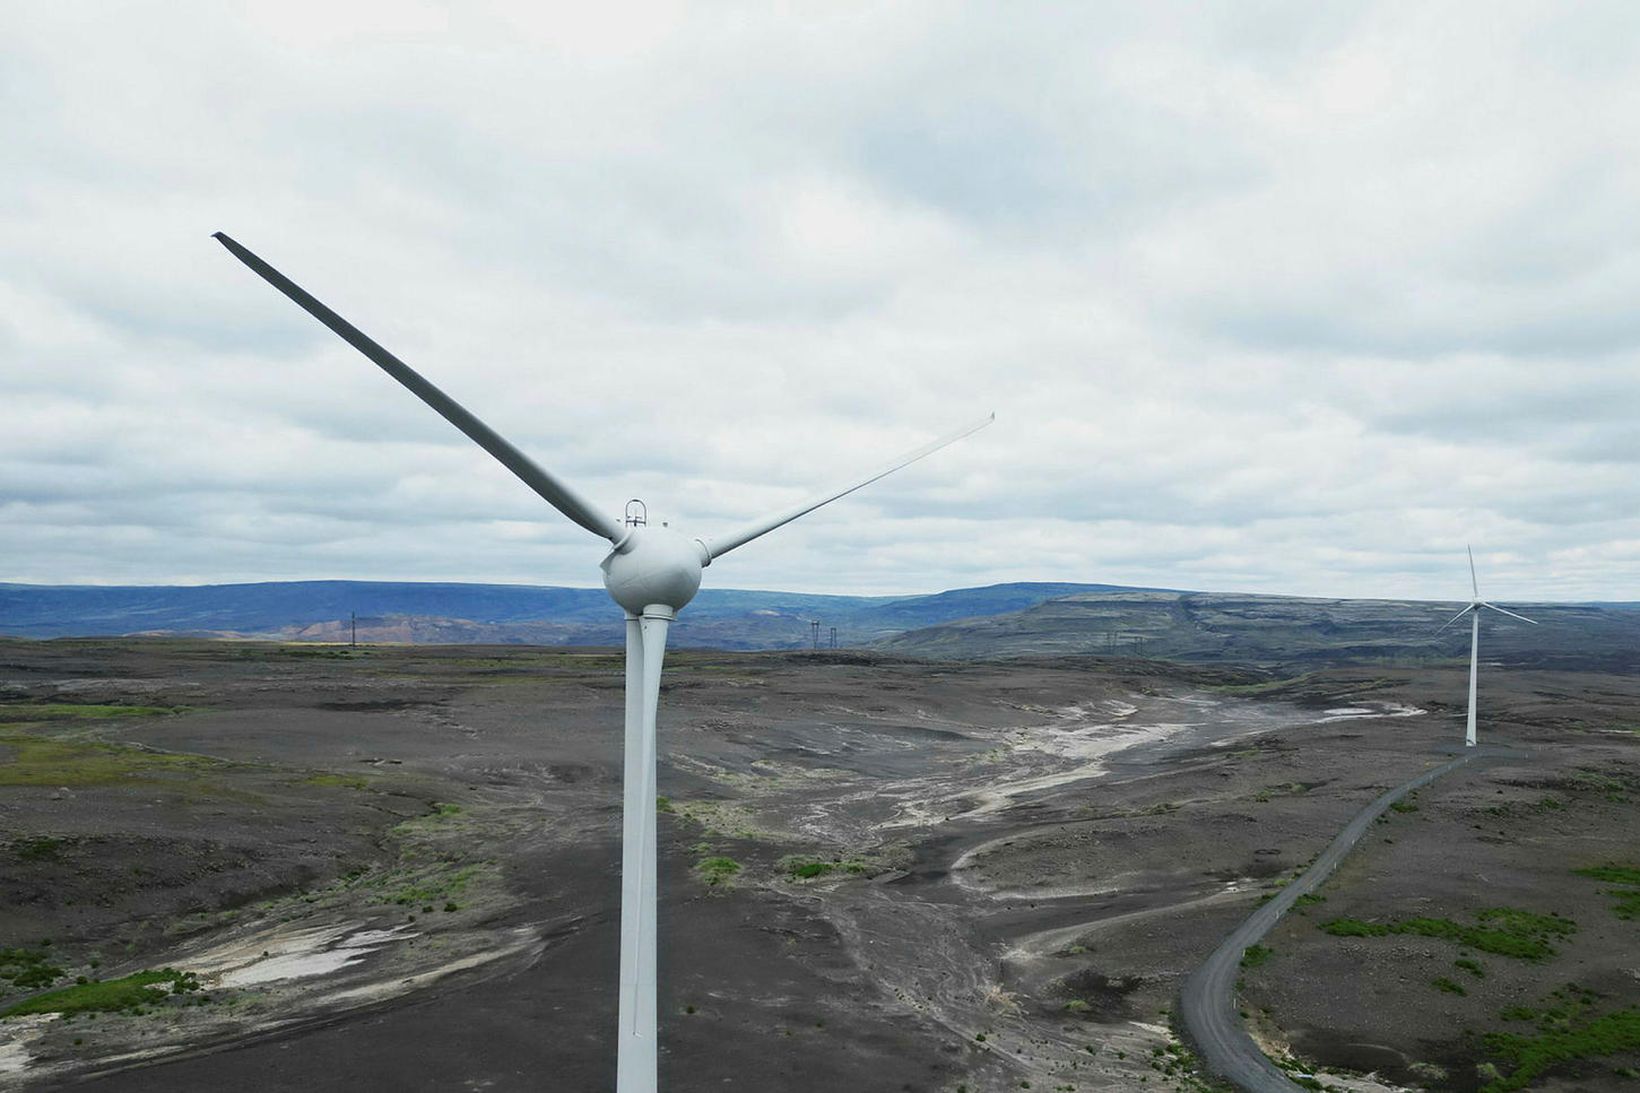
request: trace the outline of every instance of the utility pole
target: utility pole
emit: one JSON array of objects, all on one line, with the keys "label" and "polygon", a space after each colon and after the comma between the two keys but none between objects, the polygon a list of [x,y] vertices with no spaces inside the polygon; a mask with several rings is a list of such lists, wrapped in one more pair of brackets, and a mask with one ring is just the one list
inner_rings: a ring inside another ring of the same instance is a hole
[{"label": "utility pole", "polygon": [[350,640],[350,647],[356,647],[357,643],[356,612],[350,612],[350,629],[351,633]]},{"label": "utility pole", "polygon": [[833,625],[830,629],[830,648],[834,650],[837,648],[837,628]]},{"label": "utility pole", "polygon": [[817,652],[819,648],[819,636],[821,624],[819,620],[811,620],[812,647]]}]

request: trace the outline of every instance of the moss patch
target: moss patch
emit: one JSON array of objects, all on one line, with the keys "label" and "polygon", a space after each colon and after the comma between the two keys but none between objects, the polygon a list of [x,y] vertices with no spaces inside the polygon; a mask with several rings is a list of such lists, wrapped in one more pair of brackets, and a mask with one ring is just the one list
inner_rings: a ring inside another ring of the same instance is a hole
[{"label": "moss patch", "polygon": [[221,769],[229,765],[222,761],[199,755],[155,751],[144,748],[100,742],[16,733],[0,733],[0,742],[10,753],[8,761],[0,765],[0,785],[25,786],[84,786],[103,785],[132,780],[159,780]]},{"label": "moss patch", "polygon": [[1346,918],[1333,919],[1320,924],[1321,930],[1335,936],[1354,937],[1377,937],[1393,935],[1410,935],[1445,939],[1484,952],[1525,960],[1542,960],[1556,953],[1550,941],[1575,933],[1576,924],[1569,919],[1511,908],[1489,908],[1477,913],[1478,924],[1470,925],[1443,918],[1419,918],[1379,923]]},{"label": "moss patch", "polygon": [[742,869],[741,864],[731,858],[719,856],[704,859],[696,864],[695,869],[697,875],[707,886],[728,886],[732,884],[733,879]]},{"label": "moss patch", "polygon": [[186,707],[57,703],[0,703],[0,723],[32,723],[36,722],[87,719],[111,719],[168,715],[186,712]]},{"label": "moss patch", "polygon": [[332,772],[322,772],[310,776],[304,779],[305,784],[320,786],[361,790],[368,789],[370,784],[366,777],[359,775],[349,775]]},{"label": "moss patch", "polygon": [[0,979],[21,990],[36,990],[50,985],[64,974],[62,969],[51,964],[44,948],[10,947],[0,947]]},{"label": "moss patch", "polygon": [[1486,1051],[1496,1059],[1499,1076],[1483,1087],[1482,1093],[1505,1093],[1527,1087],[1547,1071],[1568,1064],[1588,1065],[1590,1060],[1640,1051],[1640,1007],[1631,1006],[1602,1014],[1594,1012],[1601,996],[1573,984],[1552,993],[1543,1008],[1512,1007],[1501,1014],[1508,1021],[1535,1021],[1536,1033],[1493,1032],[1481,1037]]},{"label": "moss patch", "polygon": [[1261,944],[1255,944],[1245,948],[1240,963],[1243,968],[1256,968],[1266,963],[1273,953],[1272,949]]},{"label": "moss patch", "polygon": [[1575,875],[1609,883],[1615,886],[1602,892],[1613,899],[1612,910],[1617,917],[1626,920],[1640,919],[1640,867],[1614,864],[1573,870]]},{"label": "moss patch", "polygon": [[171,995],[180,995],[198,991],[201,986],[194,974],[167,968],[141,972],[115,980],[87,982],[19,1002],[0,1012],[0,1018],[45,1013],[71,1014],[89,1012],[142,1012],[143,1007],[160,1003]]}]

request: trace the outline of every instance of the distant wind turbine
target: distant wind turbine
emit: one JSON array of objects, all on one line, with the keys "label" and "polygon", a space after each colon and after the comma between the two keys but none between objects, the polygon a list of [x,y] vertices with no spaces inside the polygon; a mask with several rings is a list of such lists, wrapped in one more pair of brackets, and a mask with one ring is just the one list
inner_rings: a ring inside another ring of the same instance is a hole
[{"label": "distant wind turbine", "polygon": [[1472,635],[1469,682],[1469,695],[1465,746],[1472,747],[1476,745],[1476,715],[1478,660],[1478,642],[1480,609],[1485,608],[1533,625],[1539,625],[1534,621],[1480,599],[1473,558],[1472,549],[1466,546],[1468,553],[1472,579],[1472,599],[1466,607],[1439,629],[1437,633],[1442,632],[1472,612]]},{"label": "distant wind turbine", "polygon": [[642,505],[629,505],[626,518],[618,523],[530,459],[418,373],[236,241],[220,231],[213,236],[240,261],[363,354],[494,457],[563,515],[612,544],[601,565],[607,591],[626,614],[624,777],[620,973],[617,1093],[652,1093],[657,1087],[656,959],[656,722],[663,657],[670,623],[699,590],[703,568],[722,555],[967,436],[994,421],[994,413],[915,450],[851,484],[713,539],[688,538],[665,525],[649,527]]}]

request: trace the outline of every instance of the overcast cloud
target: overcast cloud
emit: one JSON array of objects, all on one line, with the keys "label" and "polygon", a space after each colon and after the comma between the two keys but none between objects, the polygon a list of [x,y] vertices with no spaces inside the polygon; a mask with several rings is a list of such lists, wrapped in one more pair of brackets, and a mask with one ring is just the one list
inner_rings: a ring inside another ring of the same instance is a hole
[{"label": "overcast cloud", "polygon": [[555,513],[429,410],[233,260],[209,235],[225,229],[420,369],[502,433],[614,512],[629,495],[695,535],[726,531],[995,408],[997,425],[943,453],[722,560],[707,574],[715,586],[904,593],[1028,578],[1325,595],[1457,598],[1467,591],[1463,544],[1474,542],[1485,592],[1500,599],[1640,599],[1640,17],[1633,4],[782,5],[10,3],[0,18],[0,580],[52,583],[180,583],[332,577],[596,584],[599,542]]}]

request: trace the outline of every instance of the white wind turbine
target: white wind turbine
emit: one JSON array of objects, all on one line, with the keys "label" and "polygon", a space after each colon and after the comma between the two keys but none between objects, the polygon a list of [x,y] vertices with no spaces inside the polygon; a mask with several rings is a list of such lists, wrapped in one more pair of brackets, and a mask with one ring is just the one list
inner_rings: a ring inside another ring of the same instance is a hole
[{"label": "white wind turbine", "polygon": [[656,720],[663,657],[670,623],[698,591],[703,568],[724,554],[973,433],[995,419],[993,414],[918,449],[853,483],[714,539],[688,538],[665,525],[653,527],[629,505],[627,518],[620,523],[598,510],[415,371],[239,243],[220,232],[213,235],[239,260],[350,344],[498,460],[563,515],[612,544],[601,564],[606,589],[626,614],[626,647],[621,926],[617,1092],[649,1093],[657,1088],[656,934]]},{"label": "white wind turbine", "polygon": [[1537,626],[1535,621],[1480,599],[1473,558],[1472,549],[1466,546],[1468,552],[1472,579],[1472,600],[1465,608],[1440,628],[1437,633],[1442,632],[1472,612],[1472,635],[1469,682],[1469,695],[1465,746],[1472,747],[1476,745],[1476,718],[1479,620],[1481,608],[1491,609],[1505,615]]}]

